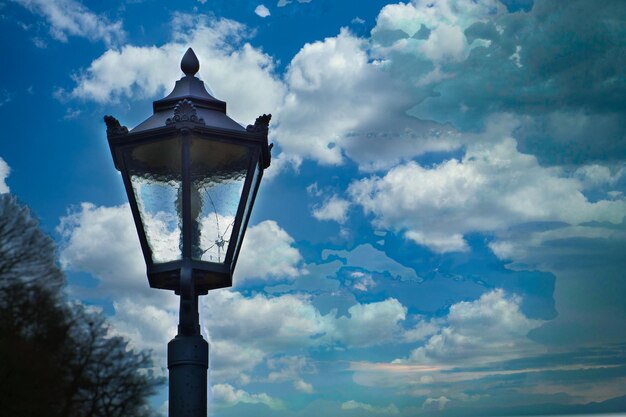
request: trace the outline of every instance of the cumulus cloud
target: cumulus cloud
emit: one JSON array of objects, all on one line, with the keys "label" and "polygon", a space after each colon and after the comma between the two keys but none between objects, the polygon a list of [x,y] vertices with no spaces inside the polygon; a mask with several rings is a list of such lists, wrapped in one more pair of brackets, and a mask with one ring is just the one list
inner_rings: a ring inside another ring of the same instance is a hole
[{"label": "cumulus cloud", "polygon": [[110,207],[100,207],[90,203],[82,203],[79,207],[62,218],[57,229],[63,240],[60,255],[61,266],[65,269],[88,272],[99,278],[99,290],[109,295],[123,296],[128,294],[148,296],[158,292],[148,289],[145,264],[130,209],[128,204]]},{"label": "cumulus cloud", "polygon": [[61,236],[60,261],[63,269],[90,273],[99,283],[94,289],[71,285],[69,291],[91,297],[112,299],[115,313],[111,319],[114,332],[128,338],[136,348],[153,350],[155,367],[165,367],[167,342],[176,334],[178,299],[174,292],[150,289],[146,275],[145,263],[128,203],[111,207],[101,207],[88,203],[82,203],[79,207],[62,218],[57,229]]},{"label": "cumulus cloud", "polygon": [[[376,26],[372,31],[372,54],[385,62],[386,67],[399,77],[415,81],[411,88],[417,99],[409,113],[420,118],[452,123],[457,129],[477,128],[483,125],[491,113],[507,111],[527,115],[524,132],[519,138],[524,148],[537,155],[542,162],[551,164],[568,163],[581,164],[609,158],[614,160],[624,154],[626,129],[621,122],[623,114],[614,110],[624,107],[626,84],[619,74],[626,63],[620,39],[622,35],[617,26],[607,23],[614,16],[624,14],[620,1],[606,1],[599,7],[583,0],[572,1],[566,7],[558,2],[537,0],[529,12],[508,14],[503,4],[494,0],[450,0],[440,1],[414,0],[410,2],[387,5],[379,13]],[[576,34],[566,40],[562,38],[564,33]],[[580,15],[585,15],[584,24],[580,23]],[[597,138],[590,143],[589,136]]]},{"label": "cumulus cloud", "polygon": [[229,114],[243,123],[254,121],[257,116],[280,106],[284,93],[284,88],[274,75],[274,62],[270,56],[255,48],[244,40],[251,35],[245,26],[232,20],[210,18],[204,15],[196,16],[176,14],[173,19],[172,41],[161,46],[142,47],[126,45],[116,50],[109,50],[92,62],[88,68],[75,76],[76,86],[70,91],[60,92],[58,96],[91,100],[101,103],[115,102],[123,99],[150,98],[168,93],[180,75],[179,62],[186,49],[191,46],[199,57],[201,67],[199,76],[211,89],[217,98],[225,98],[228,102]]},{"label": "cumulus cloud", "polygon": [[626,214],[626,200],[588,200],[583,193],[585,186],[580,180],[559,169],[542,167],[535,157],[518,151],[516,140],[508,133],[502,132],[502,126],[494,126],[468,144],[462,160],[451,159],[431,167],[425,167],[413,162],[397,166],[382,177],[374,176],[353,182],[348,189],[353,202],[362,206],[365,212],[372,215],[375,226],[405,232],[406,237],[437,252],[466,251],[468,247],[463,237],[466,233],[504,230],[516,224],[537,221],[559,221],[574,225],[591,221],[601,221],[620,223]]},{"label": "cumulus cloud", "polygon": [[337,36],[305,45],[291,61],[282,80],[274,73],[275,63],[271,57],[245,41],[252,33],[246,26],[232,20],[175,14],[172,23],[172,41],[161,46],[143,47],[128,45],[108,51],[92,62],[90,66],[74,76],[76,86],[69,91],[59,90],[56,97],[91,100],[101,103],[117,102],[123,99],[155,97],[167,93],[179,76],[178,63],[186,48],[191,44],[201,61],[200,77],[211,87],[217,97],[228,100],[230,113],[239,121],[252,120],[263,112],[272,111],[274,115],[271,133],[281,152],[276,158],[273,171],[292,165],[296,166],[307,157],[323,164],[341,164],[346,156],[356,161],[363,170],[385,169],[396,163],[430,151],[454,150],[459,144],[451,127],[416,119],[404,114],[415,102],[403,80],[392,77],[377,60],[371,60],[366,42],[343,28]]},{"label": "cumulus cloud", "polygon": [[299,391],[309,394],[313,394],[314,393],[314,389],[312,385],[308,383],[301,379],[297,379],[299,380],[294,381],[294,388]]},{"label": "cumulus cloud", "polygon": [[0,194],[3,193],[7,193],[11,191],[6,183],[6,180],[9,175],[11,170],[9,165],[8,165],[4,159],[0,158]]},{"label": "cumulus cloud", "polygon": [[444,325],[421,346],[413,350],[407,359],[399,359],[397,363],[410,363],[422,365],[455,365],[462,364],[474,366],[478,364],[512,359],[542,352],[542,347],[527,338],[528,332],[542,325],[544,321],[527,318],[520,310],[521,297],[506,295],[503,290],[497,289],[484,294],[478,300],[460,302],[451,306]]},{"label": "cumulus cloud", "polygon": [[[63,217],[57,229],[64,241],[60,255],[61,265],[67,269],[89,272],[100,279],[99,291],[119,296],[130,293],[148,296],[158,292],[147,289],[145,264],[130,209],[128,204],[111,207],[99,207],[89,203],[82,203],[80,208]],[[302,258],[299,252],[293,245],[294,241],[275,221],[268,220],[249,228],[245,237],[239,262],[236,271],[235,280],[240,283],[252,278],[264,280],[293,278],[306,271],[300,267]],[[178,245],[178,239],[172,239],[168,237],[162,244]]]},{"label": "cumulus cloud", "polygon": [[350,204],[348,201],[341,198],[336,195],[333,195],[324,202],[321,206],[317,206],[313,208],[312,215],[318,220],[330,220],[335,221],[341,224],[347,220],[347,212]]},{"label": "cumulus cloud", "polygon": [[405,77],[414,81],[412,88],[418,87],[421,92],[419,101],[435,96],[431,86],[457,75],[446,67],[465,61],[473,48],[481,44],[481,40],[468,39],[464,31],[473,24],[489,20],[507,10],[499,1],[493,0],[470,1],[466,0],[444,0],[435,2],[424,0],[414,0],[406,3],[390,4],[382,8],[378,15],[376,24],[371,33],[373,55],[386,59],[386,65],[401,73]]},{"label": "cumulus cloud", "polygon": [[574,174],[583,184],[587,188],[594,188],[604,186],[613,186],[622,178],[626,175],[626,167],[623,166],[613,170],[607,166],[596,164],[590,164],[586,165],[583,165],[576,169]]},{"label": "cumulus cloud", "polygon": [[227,407],[233,406],[239,403],[258,404],[263,404],[274,410],[280,410],[285,408],[284,403],[279,399],[272,397],[265,393],[252,394],[243,390],[234,388],[232,385],[226,384],[216,384],[211,387],[213,398],[218,406]]},{"label": "cumulus cloud", "polygon": [[[169,339],[174,336],[177,317],[178,299],[172,292],[150,289],[146,278],[145,265],[128,204],[112,207],[100,207],[85,202],[79,208],[61,219],[58,230],[63,239],[60,258],[63,267],[70,270],[88,272],[98,280],[98,286],[93,290],[73,286],[71,290],[99,297],[111,297],[114,301],[115,315],[112,319],[118,332],[128,337],[139,347],[153,349],[162,363],[165,359],[163,348]],[[287,277],[294,276],[302,272],[296,265],[302,260],[299,252],[291,246],[293,239],[273,221],[266,221],[249,229],[242,252],[238,278],[245,280],[251,277],[262,279],[271,279],[276,276]],[[215,343],[211,355],[222,368],[228,368],[230,362],[236,360],[237,369],[252,369],[264,359],[265,352],[252,346],[246,350],[238,346],[236,350],[228,337]],[[242,352],[241,357],[234,357],[232,351]],[[245,320],[254,320],[255,312],[251,311],[252,315]],[[208,329],[219,331],[208,324]],[[260,252],[261,248],[265,248],[262,257]],[[216,307],[211,306],[210,311],[215,311]],[[219,377],[219,365],[216,372]]]},{"label": "cumulus cloud", "polygon": [[45,19],[50,27],[50,35],[55,39],[66,43],[69,36],[78,36],[86,38],[92,41],[102,41],[108,46],[115,46],[122,42],[125,36],[122,20],[112,21],[104,15],[95,13],[80,2],[75,0],[14,0],[19,4]]},{"label": "cumulus cloud", "polygon": [[178,314],[175,307],[178,303],[178,297],[172,293],[159,291],[170,302],[158,303],[147,302],[130,294],[113,302],[115,314],[110,318],[112,334],[123,336],[130,341],[131,345],[137,349],[149,349],[152,353],[154,367],[162,374],[166,375],[167,353],[167,343],[177,334]]},{"label": "cumulus cloud", "polygon": [[305,356],[285,356],[278,358],[271,358],[267,360],[267,365],[270,371],[267,380],[270,382],[275,382],[292,381],[293,385],[296,390],[310,394],[314,392],[313,386],[311,384],[304,381],[301,376],[302,373],[312,373],[316,371],[314,367]]},{"label": "cumulus cloud", "polygon": [[[522,358],[537,358],[546,352],[544,346],[531,340],[527,335],[531,331],[539,328],[546,322],[528,318],[520,310],[521,298],[496,288],[473,301],[463,301],[452,305],[447,315],[434,320],[422,319],[414,329],[405,335],[407,341],[413,340],[419,344],[405,357],[399,358],[389,363],[353,362],[349,368],[354,371],[353,380],[358,384],[375,387],[387,387],[397,389],[408,395],[433,398],[424,404],[429,407],[444,405],[451,399],[467,400],[467,394],[463,392],[467,382],[490,377],[503,376],[545,369],[558,369],[551,363],[547,366],[538,359],[536,368],[530,368],[535,361],[524,362],[513,369],[503,368],[502,364]],[[470,389],[475,390],[477,385],[471,384]],[[442,395],[447,399],[438,401]]]},{"label": "cumulus cloud", "polygon": [[372,275],[367,274],[357,271],[350,273],[350,277],[354,280],[352,282],[353,288],[359,291],[367,291],[371,288],[375,287],[376,283],[371,276]]},{"label": "cumulus cloud", "polygon": [[345,316],[340,317],[333,320],[330,336],[344,345],[364,347],[389,343],[401,335],[403,330],[400,323],[406,319],[407,309],[398,300],[391,298],[384,301],[365,304],[356,304],[348,309],[349,317]]},{"label": "cumulus cloud", "polygon": [[444,396],[441,396],[437,398],[427,398],[424,402],[422,406],[422,408],[427,409],[435,408],[439,410],[443,410],[448,402],[451,400]]},{"label": "cumulus cloud", "polygon": [[[202,314],[212,347],[212,374],[215,381],[240,381],[242,374],[250,375],[260,363],[268,359],[269,374],[267,380],[272,381],[292,380],[295,388],[307,393],[314,388],[304,381],[302,374],[315,371],[306,361],[292,354],[313,348],[326,347],[359,348],[394,342],[401,339],[402,323],[406,316],[406,308],[394,299],[365,304],[355,304],[349,310],[347,316],[338,316],[335,310],[323,314],[313,305],[308,297],[291,294],[272,297],[261,294],[250,297],[231,291],[216,291],[203,298],[206,308]],[[242,360],[233,359],[234,350],[240,356]],[[281,359],[271,359],[273,355],[288,356]]]},{"label": "cumulus cloud", "polygon": [[270,16],[270,12],[268,8],[262,4],[259,4],[255,9],[255,14],[256,14],[260,17],[264,18]]},{"label": "cumulus cloud", "polygon": [[348,309],[349,315],[337,317],[334,310],[323,316],[306,296],[291,294],[273,297],[260,294],[248,298],[237,292],[227,291],[215,291],[205,297],[207,306],[206,318],[210,324],[211,337],[220,340],[235,339],[240,343],[262,348],[269,352],[296,347],[340,344],[351,347],[361,347],[392,342],[402,329],[400,323],[406,316],[406,308],[399,302],[392,298],[382,301],[364,304],[356,304]]},{"label": "cumulus cloud", "polygon": [[413,101],[394,80],[369,59],[364,41],[343,30],[338,36],[304,46],[291,62],[282,82],[274,74],[274,63],[271,57],[245,43],[250,31],[243,25],[227,19],[211,19],[204,16],[194,17],[179,14],[174,17],[172,41],[159,47],[140,47],[126,45],[118,50],[109,50],[97,59],[85,70],[74,77],[77,85],[70,91],[60,91],[57,96],[92,100],[103,103],[134,97],[153,97],[166,92],[178,77],[178,62],[187,45],[191,45],[201,60],[200,75],[218,96],[228,100],[230,111],[237,120],[253,120],[260,113],[276,109],[272,133],[283,154],[276,160],[297,164],[305,158],[311,158],[326,164],[337,164],[343,162],[344,152],[366,169],[379,169],[430,150],[449,150],[459,145],[454,140],[440,134],[450,129],[403,115]]},{"label": "cumulus cloud", "polygon": [[302,256],[294,245],[294,239],[274,221],[267,220],[249,228],[246,232],[237,266],[234,280],[238,284],[250,279],[260,279],[265,280],[293,278],[306,273],[305,269],[300,266],[303,261]]},{"label": "cumulus cloud", "polygon": [[282,150],[297,163],[304,158],[311,158],[323,164],[341,164],[345,155],[357,162],[362,169],[382,169],[402,160],[434,150],[448,150],[458,146],[453,138],[448,136],[449,128],[416,119],[405,115],[413,100],[404,85],[391,77],[380,64],[370,58],[365,40],[358,38],[344,28],[337,36],[305,45],[292,60],[285,76],[288,93],[277,117],[276,138]]},{"label": "cumulus cloud", "polygon": [[341,410],[364,410],[374,414],[393,415],[399,414],[399,410],[397,406],[393,403],[386,406],[376,406],[371,404],[360,402],[354,400],[350,400],[341,404]]}]

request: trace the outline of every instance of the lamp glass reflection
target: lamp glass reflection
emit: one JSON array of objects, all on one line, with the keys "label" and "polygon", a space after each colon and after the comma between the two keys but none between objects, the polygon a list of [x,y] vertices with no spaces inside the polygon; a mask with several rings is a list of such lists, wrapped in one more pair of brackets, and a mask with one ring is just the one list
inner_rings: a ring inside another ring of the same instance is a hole
[{"label": "lamp glass reflection", "polygon": [[191,181],[192,259],[220,263],[224,263],[230,245],[238,209],[252,153],[249,147],[226,142],[214,141],[198,138],[192,138],[190,151],[191,159],[190,175]]},{"label": "lamp glass reflection", "polygon": [[153,262],[157,263],[173,261],[182,259],[182,248],[181,231],[182,227],[181,204],[182,187],[181,174],[181,148],[179,139],[171,139],[137,146],[126,152],[125,161],[148,243],[151,249]]}]

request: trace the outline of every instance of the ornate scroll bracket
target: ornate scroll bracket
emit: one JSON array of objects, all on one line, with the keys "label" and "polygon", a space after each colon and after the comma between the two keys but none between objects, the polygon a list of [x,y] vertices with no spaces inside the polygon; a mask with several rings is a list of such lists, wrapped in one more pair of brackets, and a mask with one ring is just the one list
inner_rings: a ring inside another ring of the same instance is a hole
[{"label": "ornate scroll bracket", "polygon": [[183,99],[177,103],[174,109],[174,116],[166,120],[166,125],[171,125],[180,122],[190,122],[198,124],[205,125],[204,120],[197,115],[197,110],[194,105],[191,101],[187,99]]},{"label": "ornate scroll bracket", "polygon": [[248,132],[257,133],[263,133],[267,134],[270,120],[271,120],[271,114],[264,114],[258,117],[253,125],[248,125],[246,129]]},{"label": "ornate scroll bracket", "polygon": [[110,115],[107,115],[103,117],[107,127],[107,137],[119,136],[128,134],[128,129],[126,126],[122,126],[118,120],[114,117]]}]

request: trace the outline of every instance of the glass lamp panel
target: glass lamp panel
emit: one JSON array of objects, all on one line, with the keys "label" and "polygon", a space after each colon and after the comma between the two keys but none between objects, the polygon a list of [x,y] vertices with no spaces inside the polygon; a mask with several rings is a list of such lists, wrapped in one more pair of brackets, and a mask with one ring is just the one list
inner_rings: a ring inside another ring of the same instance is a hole
[{"label": "glass lamp panel", "polygon": [[182,259],[182,206],[181,143],[179,139],[171,139],[137,146],[126,153],[125,162],[139,211],[145,234],[152,253],[152,262],[159,263],[173,261]]},{"label": "glass lamp panel", "polygon": [[257,187],[257,184],[260,178],[260,166],[258,160],[253,171],[253,176],[250,188],[246,197],[244,211],[243,210],[242,222],[238,231],[236,241],[233,243],[240,245],[243,234],[245,230],[246,222],[247,219],[250,214],[250,210],[253,200],[254,193]]},{"label": "glass lamp panel", "polygon": [[199,138],[192,138],[190,152],[191,158],[190,177],[191,181],[192,259],[220,263],[225,262],[233,231],[252,152],[248,146]]}]

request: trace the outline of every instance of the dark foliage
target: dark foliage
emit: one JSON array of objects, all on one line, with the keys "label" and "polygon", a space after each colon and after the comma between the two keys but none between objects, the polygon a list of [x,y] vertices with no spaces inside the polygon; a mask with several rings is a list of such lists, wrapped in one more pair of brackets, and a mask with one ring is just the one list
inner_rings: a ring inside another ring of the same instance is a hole
[{"label": "dark foliage", "polygon": [[39,227],[26,208],[18,204],[12,196],[0,195],[0,409],[3,415],[18,417],[24,416],[69,417],[119,417],[146,416],[150,414],[147,399],[162,381],[151,373],[152,362],[148,352],[130,350],[125,338],[111,335],[111,330],[103,316],[77,303],[68,303],[61,293],[65,278],[55,263],[54,242]]}]

